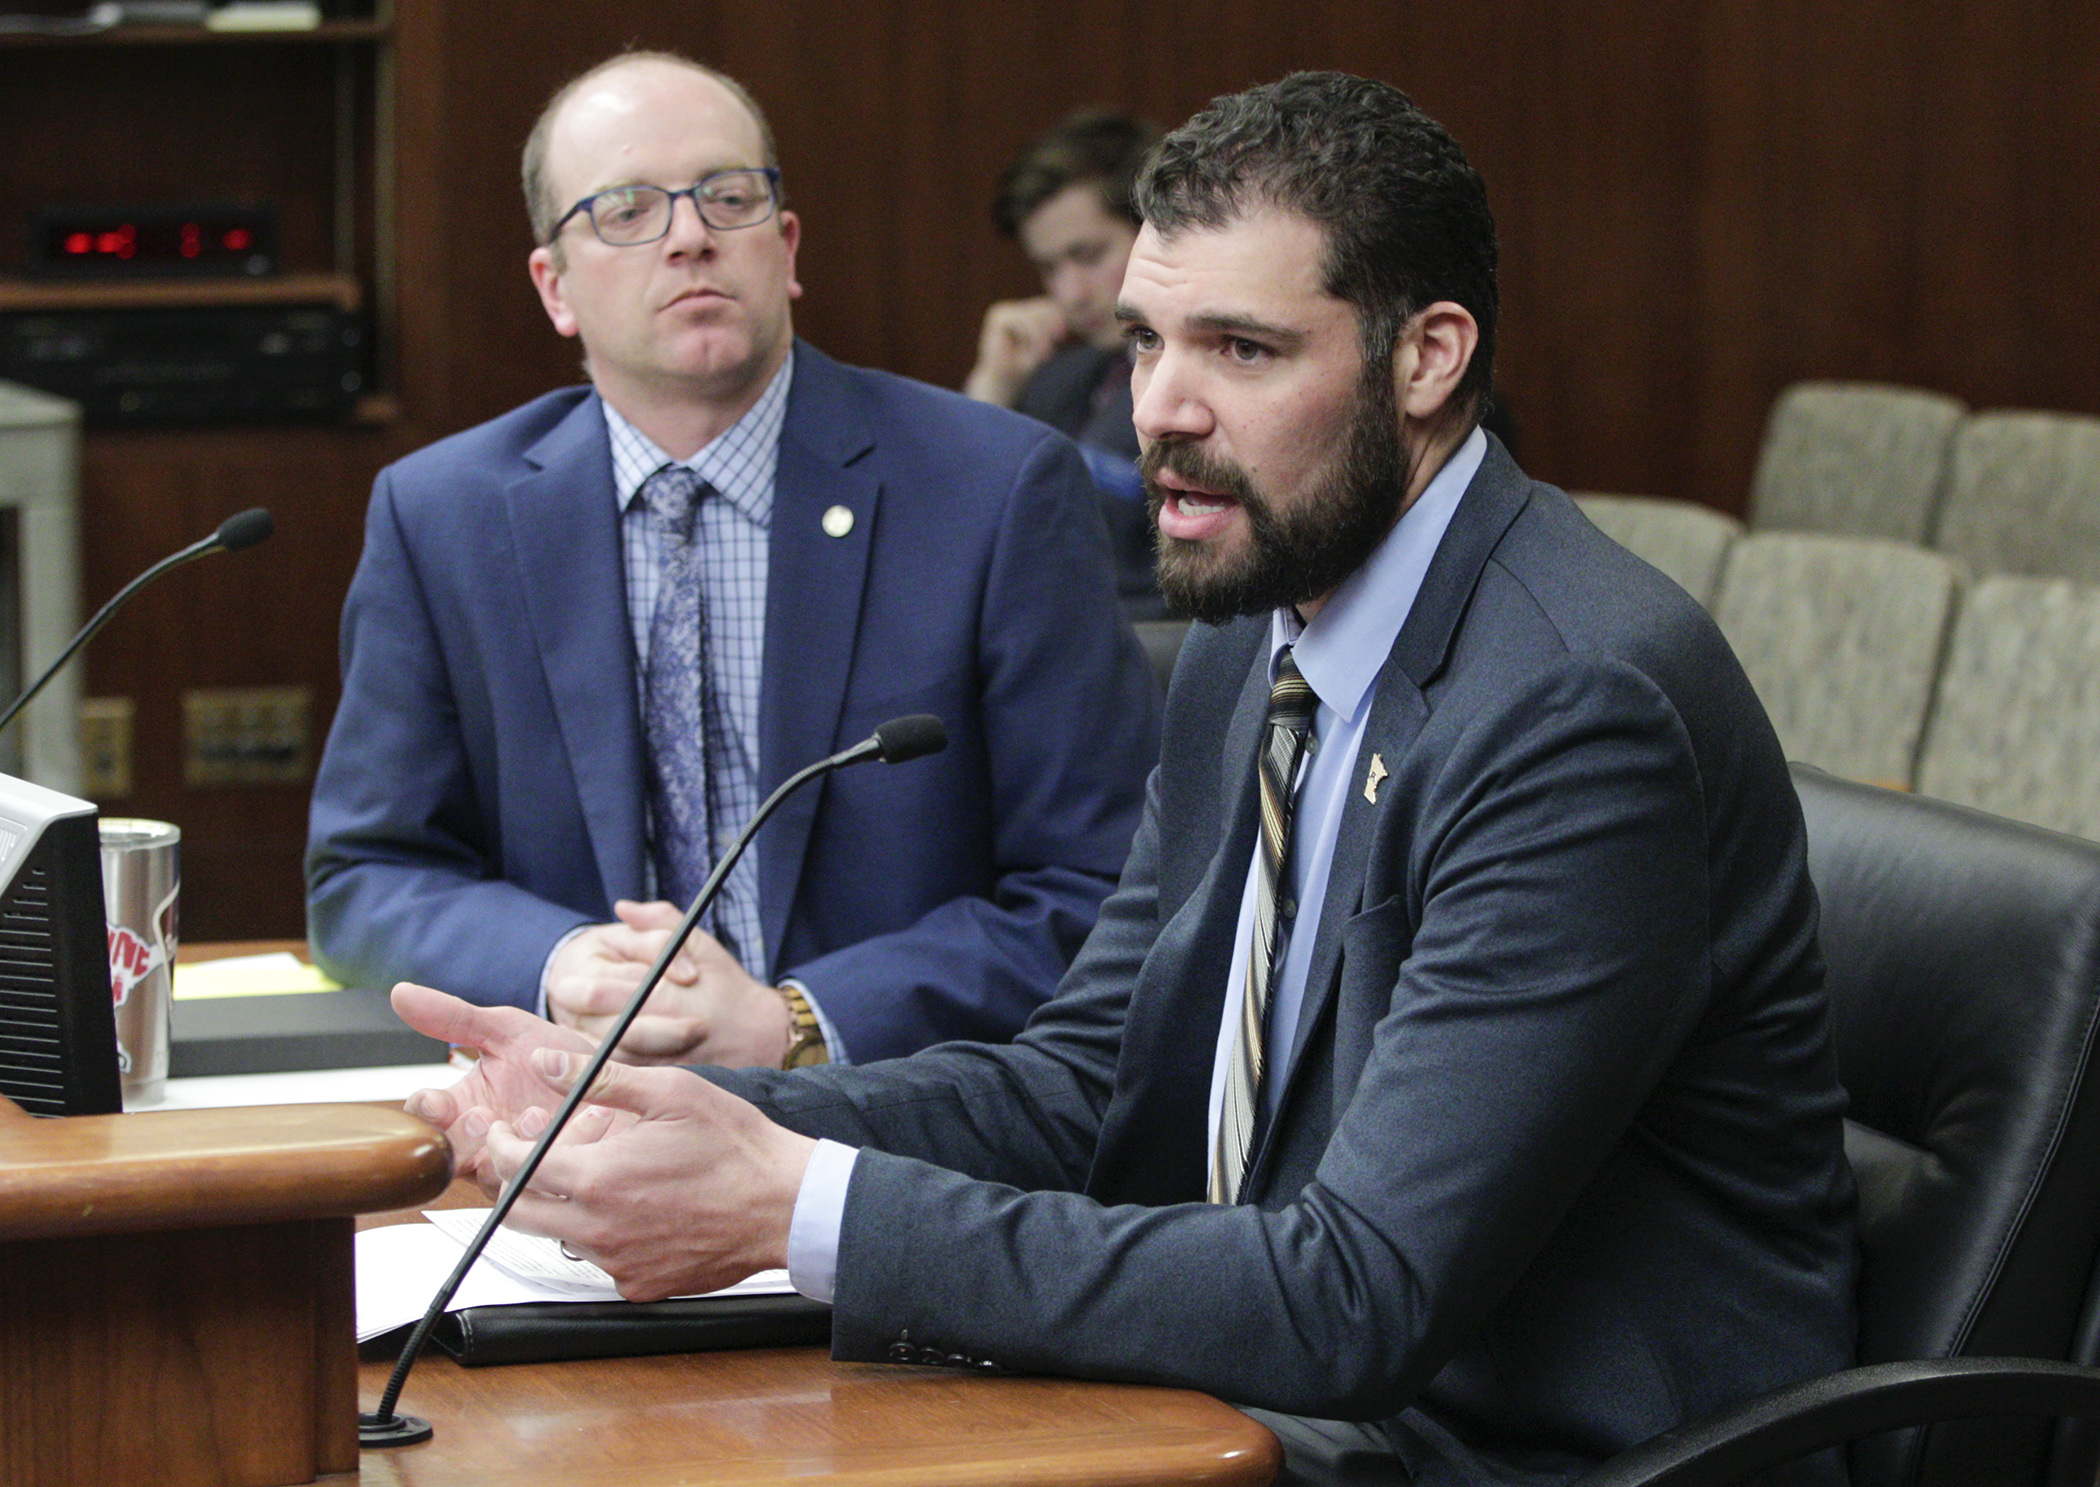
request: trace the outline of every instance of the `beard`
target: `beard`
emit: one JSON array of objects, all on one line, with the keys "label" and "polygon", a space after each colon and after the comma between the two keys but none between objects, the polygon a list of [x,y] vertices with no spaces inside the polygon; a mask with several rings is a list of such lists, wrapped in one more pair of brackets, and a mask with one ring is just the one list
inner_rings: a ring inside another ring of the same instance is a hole
[{"label": "beard", "polygon": [[[1157,551],[1157,578],[1160,590],[1175,611],[1212,626],[1329,594],[1371,555],[1398,517],[1408,484],[1409,456],[1399,430],[1389,368],[1367,368],[1356,394],[1341,451],[1290,506],[1280,511],[1237,464],[1185,443],[1157,441],[1145,450],[1140,462]],[[1157,527],[1165,492],[1155,478],[1162,469],[1235,500],[1245,514],[1248,540],[1240,553],[1224,554],[1205,541],[1171,537]]]}]

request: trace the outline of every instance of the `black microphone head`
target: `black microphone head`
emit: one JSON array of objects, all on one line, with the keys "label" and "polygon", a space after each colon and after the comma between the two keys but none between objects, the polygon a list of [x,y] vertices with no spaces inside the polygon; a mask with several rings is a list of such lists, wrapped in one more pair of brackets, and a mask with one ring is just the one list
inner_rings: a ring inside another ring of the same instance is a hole
[{"label": "black microphone head", "polygon": [[257,544],[271,536],[274,530],[274,522],[270,512],[264,508],[257,507],[248,509],[226,519],[218,528],[214,535],[214,543],[224,551],[238,551]]},{"label": "black microphone head", "polygon": [[878,756],[883,763],[894,764],[939,752],[947,745],[946,729],[941,719],[934,715],[918,714],[889,720],[876,728],[872,734],[879,748]]}]

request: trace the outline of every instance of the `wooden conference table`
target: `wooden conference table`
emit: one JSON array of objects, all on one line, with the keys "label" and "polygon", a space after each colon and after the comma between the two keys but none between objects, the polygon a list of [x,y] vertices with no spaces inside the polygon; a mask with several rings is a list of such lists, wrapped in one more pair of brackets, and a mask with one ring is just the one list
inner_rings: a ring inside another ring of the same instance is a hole
[{"label": "wooden conference table", "polygon": [[[359,1474],[320,1479],[402,1487],[657,1487],[820,1480],[877,1487],[1116,1487],[1178,1483],[1258,1486],[1271,1482],[1281,1459],[1271,1433],[1228,1405],[1191,1391],[1031,1377],[981,1377],[948,1370],[833,1362],[819,1349],[754,1350],[464,1369],[433,1346],[415,1366],[399,1408],[432,1421],[436,1437],[415,1447],[362,1451]],[[390,1365],[370,1362],[360,1367],[360,1407],[375,1408]],[[470,1184],[456,1181],[438,1202],[444,1206],[483,1206],[487,1200]],[[185,958],[304,946],[184,946]],[[415,1210],[365,1216],[358,1227],[417,1220]]]}]

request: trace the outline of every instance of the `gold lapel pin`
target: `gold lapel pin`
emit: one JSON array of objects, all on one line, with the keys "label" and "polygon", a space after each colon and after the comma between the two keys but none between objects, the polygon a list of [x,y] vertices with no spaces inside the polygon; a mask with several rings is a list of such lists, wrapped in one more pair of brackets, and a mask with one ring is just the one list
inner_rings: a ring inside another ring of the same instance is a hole
[{"label": "gold lapel pin", "polygon": [[1376,805],[1379,785],[1388,775],[1388,771],[1379,753],[1374,752],[1369,765],[1364,792],[1365,799],[1371,804]]},{"label": "gold lapel pin", "polygon": [[822,529],[829,537],[842,538],[850,534],[854,526],[854,515],[850,508],[842,504],[829,507],[823,514],[821,520]]}]

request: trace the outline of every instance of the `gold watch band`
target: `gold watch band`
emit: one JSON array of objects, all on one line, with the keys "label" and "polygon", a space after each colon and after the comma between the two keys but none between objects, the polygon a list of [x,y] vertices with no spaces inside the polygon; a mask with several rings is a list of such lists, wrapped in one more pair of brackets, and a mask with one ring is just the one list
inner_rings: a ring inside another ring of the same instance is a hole
[{"label": "gold watch band", "polygon": [[799,987],[784,985],[774,988],[787,1004],[791,1022],[791,1041],[780,1067],[789,1070],[829,1063],[829,1055],[822,1031],[812,1007]]}]

